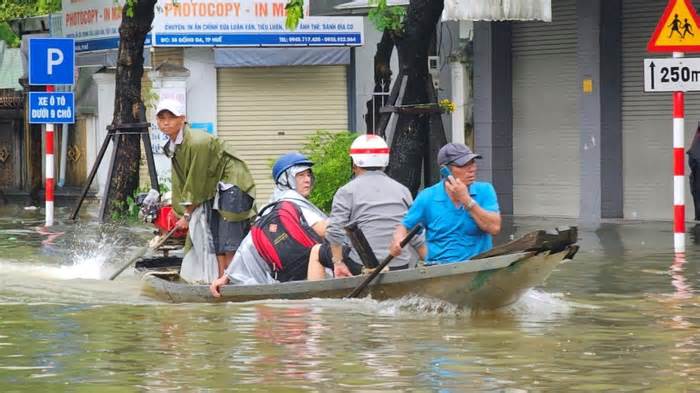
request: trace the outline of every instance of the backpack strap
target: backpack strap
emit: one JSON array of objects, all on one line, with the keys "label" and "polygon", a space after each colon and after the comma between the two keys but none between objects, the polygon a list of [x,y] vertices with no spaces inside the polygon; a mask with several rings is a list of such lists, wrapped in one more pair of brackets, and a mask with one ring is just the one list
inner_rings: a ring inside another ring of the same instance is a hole
[{"label": "backpack strap", "polygon": [[268,210],[273,208],[281,202],[283,201],[281,200],[280,200],[273,202],[269,203],[262,208],[258,213],[256,219],[263,216]]},{"label": "backpack strap", "polygon": [[291,237],[298,243],[305,247],[311,247],[320,242],[315,233],[307,223],[300,208],[293,202],[288,201],[282,201],[279,211],[280,222]]}]

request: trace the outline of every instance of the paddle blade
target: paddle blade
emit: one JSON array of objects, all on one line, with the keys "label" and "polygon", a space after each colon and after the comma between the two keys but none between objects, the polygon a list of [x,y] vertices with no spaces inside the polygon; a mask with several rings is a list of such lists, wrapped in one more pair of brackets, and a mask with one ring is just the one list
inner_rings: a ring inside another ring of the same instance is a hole
[{"label": "paddle blade", "polygon": [[109,280],[113,280],[127,268],[131,265],[137,260],[143,257],[150,248],[148,247],[144,247],[136,253],[124,264],[109,277]]}]

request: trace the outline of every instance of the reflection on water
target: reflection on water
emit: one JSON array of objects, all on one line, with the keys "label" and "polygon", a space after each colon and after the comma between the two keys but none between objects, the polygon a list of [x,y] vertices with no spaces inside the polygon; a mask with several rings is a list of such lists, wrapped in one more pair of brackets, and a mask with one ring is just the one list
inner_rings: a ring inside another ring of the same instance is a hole
[{"label": "reflection on water", "polygon": [[[139,295],[140,282],[129,273],[112,282],[99,279],[146,242],[148,230],[128,231],[121,227],[100,228],[93,224],[59,225],[48,233],[40,229],[41,216],[21,215],[2,215],[0,235],[0,391],[51,391],[78,386],[87,392],[100,389],[138,391],[249,390],[306,391],[511,391],[700,391],[700,310],[698,254],[700,245],[690,242],[687,254],[673,254],[670,223],[607,224],[580,231],[581,249],[574,261],[561,265],[542,288],[533,289],[510,308],[476,314],[421,297],[382,302],[367,299],[353,300],[264,301],[239,304],[161,304]],[[575,223],[540,219],[518,219],[507,224],[504,236]]]}]

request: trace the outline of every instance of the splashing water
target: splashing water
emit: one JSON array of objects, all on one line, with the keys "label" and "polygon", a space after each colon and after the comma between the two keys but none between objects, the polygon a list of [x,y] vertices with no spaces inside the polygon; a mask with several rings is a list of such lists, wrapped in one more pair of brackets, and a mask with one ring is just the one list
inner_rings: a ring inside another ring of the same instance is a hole
[{"label": "splashing water", "polygon": [[118,241],[116,243],[105,234],[101,234],[96,245],[94,242],[79,242],[76,248],[73,249],[72,256],[72,264],[59,267],[59,274],[57,278],[62,279],[72,279],[76,278],[93,279],[100,279],[104,278],[103,269],[104,265],[109,265],[107,262],[115,258],[118,251]]},{"label": "splashing water", "polygon": [[99,279],[102,277],[101,268],[101,263],[97,263],[91,260],[89,260],[70,265],[62,265],[56,266],[33,264],[29,265],[25,263],[4,262],[0,262],[0,269],[7,274],[27,275],[47,279],[63,280],[80,279]]},{"label": "splashing water", "polygon": [[53,264],[4,261],[0,260],[0,269],[6,273],[14,273],[20,275],[27,275],[44,279],[62,280],[85,279],[99,280],[105,278],[111,269],[111,261],[117,259],[123,248],[124,241],[112,233],[100,231],[79,231],[71,235],[69,239],[62,239],[64,244],[60,247],[68,252],[58,254],[58,263]]}]

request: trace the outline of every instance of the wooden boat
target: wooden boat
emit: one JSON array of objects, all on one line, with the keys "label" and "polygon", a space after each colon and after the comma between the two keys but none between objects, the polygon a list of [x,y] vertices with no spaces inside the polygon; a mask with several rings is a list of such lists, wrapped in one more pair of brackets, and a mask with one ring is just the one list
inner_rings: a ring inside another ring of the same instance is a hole
[{"label": "wooden boat", "polygon": [[[556,266],[563,261],[572,259],[578,249],[576,245],[576,228],[568,228],[555,234],[548,234],[543,231],[537,231],[478,256],[469,261],[419,267],[414,269],[381,273],[362,293],[378,300],[395,299],[410,296],[417,296],[440,300],[471,309],[494,309],[514,303],[530,288],[542,284]],[[207,285],[190,285],[181,280],[177,272],[178,258],[171,257],[139,261],[136,265],[137,270],[143,271],[144,293],[158,299],[173,302],[240,302],[273,299],[344,298],[366,279],[364,275],[352,277],[317,281],[299,281],[262,285],[228,285],[221,288],[222,295],[219,299],[212,296]]]}]

